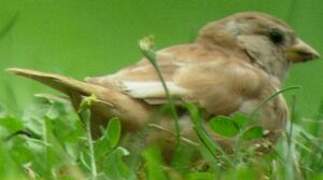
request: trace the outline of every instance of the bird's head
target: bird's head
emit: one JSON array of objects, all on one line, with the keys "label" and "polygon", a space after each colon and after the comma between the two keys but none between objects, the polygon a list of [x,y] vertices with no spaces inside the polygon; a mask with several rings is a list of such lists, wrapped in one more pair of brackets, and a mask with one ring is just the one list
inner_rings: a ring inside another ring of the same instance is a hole
[{"label": "bird's head", "polygon": [[316,59],[319,57],[319,53],[313,48],[300,39],[289,25],[281,20],[264,13],[254,12],[244,12],[242,13],[238,13],[224,18],[218,21],[212,22],[203,27],[200,32],[199,36],[197,40],[198,42],[206,44],[211,47],[213,45],[222,47],[238,54],[241,53],[245,53],[249,58],[250,62],[254,63],[269,73],[276,76],[280,79],[282,79],[288,68],[291,63],[304,62],[310,60]]}]

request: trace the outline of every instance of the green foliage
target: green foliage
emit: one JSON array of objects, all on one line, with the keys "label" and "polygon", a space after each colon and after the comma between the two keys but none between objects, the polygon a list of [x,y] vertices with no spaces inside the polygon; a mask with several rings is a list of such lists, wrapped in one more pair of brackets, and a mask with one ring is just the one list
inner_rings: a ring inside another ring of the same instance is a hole
[{"label": "green foliage", "polygon": [[146,165],[147,179],[152,180],[156,179],[161,180],[166,180],[167,178],[165,173],[163,169],[163,165],[162,160],[161,153],[159,149],[154,147],[152,147],[147,149],[143,152],[143,156],[146,162]]},{"label": "green foliage", "polygon": [[190,180],[214,180],[216,176],[214,175],[216,174],[201,172],[194,172],[196,173],[192,173],[187,176],[187,179]]},{"label": "green foliage", "polygon": [[219,117],[212,118],[209,123],[213,131],[223,136],[228,137],[232,137],[238,134],[239,132],[239,127],[237,123],[236,123],[228,117],[222,116],[217,116]]},{"label": "green foliage", "polygon": [[218,148],[217,145],[212,139],[208,133],[203,126],[203,120],[201,116],[200,112],[198,108],[192,104],[188,104],[190,103],[186,104],[186,107],[188,110],[194,126],[193,127],[200,141],[203,145],[203,147],[207,149],[210,155],[212,155],[213,159],[216,160],[216,153]]},{"label": "green foliage", "polygon": [[[242,148],[233,154],[224,152],[218,144],[211,139],[207,127],[223,136],[239,140],[240,143],[261,138],[263,133],[261,128],[249,125],[250,120],[242,114],[235,114],[229,117],[222,116],[213,118],[207,123],[203,123],[200,110],[191,104],[187,105],[194,124],[194,128],[200,139],[201,146],[196,147],[191,144],[181,143],[180,147],[176,149],[175,156],[170,163],[165,162],[161,154],[161,150],[156,146],[143,148],[139,154],[133,153],[132,149],[120,146],[121,130],[120,120],[114,118],[110,120],[101,137],[95,140],[89,137],[86,121],[91,117],[87,106],[80,112],[82,122],[69,103],[65,101],[59,101],[42,97],[37,99],[25,111],[21,117],[11,115],[3,111],[0,118],[0,160],[6,164],[0,163],[0,173],[1,179],[22,179],[35,178],[58,179],[80,179],[84,178],[97,179],[135,179],[139,177],[149,179],[188,179],[192,180],[207,179],[256,179],[267,177],[271,179],[292,179],[296,177],[301,177],[305,179],[318,179],[322,178],[323,160],[323,149],[321,141],[321,137],[317,136],[317,131],[321,131],[321,126],[312,133],[300,125],[308,123],[309,118],[299,122],[303,124],[293,124],[290,143],[287,136],[283,136],[278,143],[274,151],[261,156],[257,155],[252,151]],[[194,157],[199,151],[202,156],[202,161],[194,162]],[[320,119],[311,119],[311,123],[316,123],[320,126]],[[137,158],[137,161],[130,163],[132,158]],[[93,174],[93,167],[97,168]],[[234,130],[222,130],[225,128]],[[91,144],[94,151],[91,151]]]},{"label": "green foliage", "polygon": [[257,139],[263,137],[263,128],[261,127],[252,127],[248,129],[242,134],[242,139],[245,140],[252,140]]},{"label": "green foliage", "polygon": [[247,116],[243,116],[241,113],[240,115],[236,115],[232,117],[220,116],[215,117],[210,120],[209,124],[213,131],[220,135],[224,137],[229,137],[231,138],[236,137],[239,135],[241,139],[246,140],[254,140],[263,137],[263,128],[258,126],[248,127],[246,122],[247,120]]}]

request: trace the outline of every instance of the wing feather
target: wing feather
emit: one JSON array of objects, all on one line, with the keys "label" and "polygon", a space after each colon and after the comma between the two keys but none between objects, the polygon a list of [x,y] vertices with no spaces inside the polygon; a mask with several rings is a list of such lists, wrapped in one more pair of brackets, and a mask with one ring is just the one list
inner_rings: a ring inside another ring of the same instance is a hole
[{"label": "wing feather", "polygon": [[[165,96],[165,90],[160,81],[121,81],[121,86],[122,92],[124,92],[133,97],[145,99],[146,98],[164,98]],[[177,85],[173,82],[172,81],[169,81],[165,82],[169,92],[171,96],[182,97],[188,94],[188,90]]]},{"label": "wing feather", "polygon": [[[219,51],[210,51],[197,44],[186,44],[172,47],[159,51],[157,55],[157,60],[160,70],[168,88],[170,95],[177,98],[178,102],[191,95],[191,87],[177,81],[178,77],[183,71],[183,69],[187,69],[189,67],[194,66],[200,67],[200,65],[207,66],[211,63],[213,66],[217,66],[221,64],[225,58],[225,54]],[[149,104],[163,104],[167,101],[162,84],[153,66],[146,59],[142,59],[139,63],[125,68],[111,75],[91,78],[86,79],[87,82],[115,89],[132,97],[144,100]],[[202,76],[198,74],[193,74],[193,76]],[[209,76],[208,80],[213,79]],[[192,73],[196,73],[193,70]]]}]

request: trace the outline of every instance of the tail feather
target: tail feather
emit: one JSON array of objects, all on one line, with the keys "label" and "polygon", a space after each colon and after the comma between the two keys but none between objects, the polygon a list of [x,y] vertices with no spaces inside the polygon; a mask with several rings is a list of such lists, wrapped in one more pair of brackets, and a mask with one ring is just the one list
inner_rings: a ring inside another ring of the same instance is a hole
[{"label": "tail feather", "polygon": [[46,73],[28,69],[14,68],[9,68],[5,70],[16,75],[25,77],[31,79],[35,80],[51,87],[64,93],[70,97],[74,107],[77,109],[81,101],[82,97],[87,96],[94,94],[99,100],[93,105],[92,110],[93,119],[95,128],[93,129],[99,130],[99,125],[105,124],[108,118],[112,116],[117,116],[123,120],[123,124],[126,129],[131,130],[135,130],[143,126],[150,115],[150,108],[147,104],[142,102],[141,100],[135,99],[117,91],[104,87],[94,84],[84,82],[60,75],[50,73]]},{"label": "tail feather", "polygon": [[90,84],[70,78],[61,75],[49,73],[46,73],[28,69],[14,68],[9,68],[5,70],[16,75],[21,76],[35,80],[47,85],[68,95],[71,95],[71,93],[78,93],[81,95],[86,95],[95,94],[98,89],[102,88],[102,87]]}]

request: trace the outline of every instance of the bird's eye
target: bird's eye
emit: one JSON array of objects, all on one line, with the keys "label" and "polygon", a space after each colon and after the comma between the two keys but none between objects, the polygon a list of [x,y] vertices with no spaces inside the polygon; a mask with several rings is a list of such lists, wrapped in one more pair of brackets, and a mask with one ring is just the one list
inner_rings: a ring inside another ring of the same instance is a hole
[{"label": "bird's eye", "polygon": [[273,30],[269,33],[269,37],[271,41],[275,44],[279,44],[283,43],[284,39],[284,37],[282,33],[283,32],[281,32],[277,30]]}]

